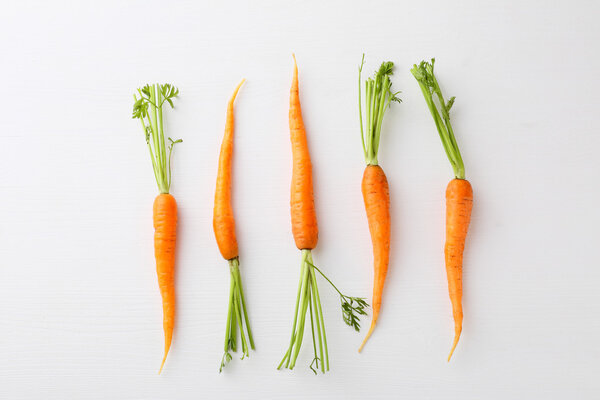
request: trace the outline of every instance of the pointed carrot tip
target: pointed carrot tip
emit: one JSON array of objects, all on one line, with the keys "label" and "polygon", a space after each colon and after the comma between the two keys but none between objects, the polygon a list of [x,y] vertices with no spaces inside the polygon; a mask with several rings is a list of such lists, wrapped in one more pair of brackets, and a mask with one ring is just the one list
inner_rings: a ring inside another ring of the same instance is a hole
[{"label": "pointed carrot tip", "polygon": [[455,335],[452,348],[448,357],[447,362],[450,362],[452,356],[459,341],[460,336],[461,332],[460,331],[455,334]]},{"label": "pointed carrot tip", "polygon": [[168,350],[166,350],[163,357],[160,368],[159,369],[158,374],[160,375],[162,371],[168,354]]},{"label": "pointed carrot tip", "polygon": [[373,320],[370,327],[369,332],[368,330],[367,334],[359,348],[358,351],[360,353],[373,332],[377,321]]}]

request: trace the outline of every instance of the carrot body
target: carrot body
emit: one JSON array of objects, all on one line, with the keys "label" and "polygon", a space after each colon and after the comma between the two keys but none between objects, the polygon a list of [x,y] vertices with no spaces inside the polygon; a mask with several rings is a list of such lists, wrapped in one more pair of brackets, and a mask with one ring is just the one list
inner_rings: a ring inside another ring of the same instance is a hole
[{"label": "carrot body", "polygon": [[227,111],[225,132],[221,147],[219,161],[218,171],[215,195],[213,219],[213,227],[217,243],[222,256],[227,260],[233,259],[238,256],[238,247],[235,230],[235,223],[231,199],[232,166],[233,150],[234,120],[234,101],[239,90],[244,81],[242,81],[236,88],[228,104]]},{"label": "carrot body", "polygon": [[155,198],[153,209],[153,217],[155,232],[154,241],[156,265],[160,292],[162,297],[163,315],[163,327],[165,340],[164,355],[159,372],[161,372],[171,345],[174,325],[175,311],[175,295],[174,280],[176,233],[177,219],[177,205],[174,197],[169,194],[161,193]]},{"label": "carrot body", "polygon": [[374,279],[372,304],[373,310],[372,320],[370,328],[364,340],[359,349],[360,352],[374,330],[380,310],[382,299],[382,294],[389,263],[391,225],[390,210],[390,201],[388,181],[382,168],[378,165],[367,165],[364,172],[362,182],[362,191],[373,248],[374,264]]},{"label": "carrot body", "polygon": [[455,349],[460,337],[462,329],[463,314],[462,305],[462,282],[463,254],[467,232],[469,226],[473,200],[473,194],[471,184],[465,179],[452,179],[448,185],[446,192],[446,229],[445,260],[449,293],[453,311],[453,316],[455,324],[455,335],[451,351],[448,357],[449,361]]},{"label": "carrot body", "polygon": [[295,56],[293,78],[290,95],[289,124],[293,158],[293,167],[290,199],[292,230],[297,249],[315,249],[318,239],[318,227],[314,201],[312,175],[312,167],[302,115],[299,97],[298,80],[298,71]]}]

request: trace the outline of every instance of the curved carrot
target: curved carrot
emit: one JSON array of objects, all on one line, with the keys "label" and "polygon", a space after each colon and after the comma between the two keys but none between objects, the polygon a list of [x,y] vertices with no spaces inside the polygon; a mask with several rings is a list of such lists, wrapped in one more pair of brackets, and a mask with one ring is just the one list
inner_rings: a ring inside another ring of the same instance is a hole
[{"label": "curved carrot", "polygon": [[462,282],[463,254],[471,213],[473,201],[473,194],[471,184],[465,179],[452,179],[448,185],[446,192],[446,229],[445,260],[449,293],[453,310],[453,316],[455,323],[455,335],[453,343],[448,359],[449,361],[455,349],[460,337],[462,329],[463,314],[462,305]]},{"label": "curved carrot", "polygon": [[359,353],[371,335],[376,325],[380,310],[385,279],[388,270],[390,247],[391,217],[390,219],[390,202],[388,181],[382,168],[377,165],[368,165],[365,169],[362,182],[362,191],[373,248],[374,264],[374,275],[373,298],[372,302],[373,312],[371,325],[368,332],[359,349]]},{"label": "curved carrot", "polygon": [[[235,89],[228,103],[225,131],[220,153],[214,204],[213,227],[219,249],[223,257],[228,261],[230,269],[230,285],[229,304],[224,346],[224,353],[221,361],[220,372],[232,358],[230,351],[236,352],[236,330],[239,329],[241,338],[243,357],[249,356],[248,343],[253,350],[255,348],[246,308],[241,278],[239,270],[238,248],[235,230],[235,223],[231,201],[231,181],[233,150],[234,120],[234,102],[238,92],[244,81],[243,79]],[[244,325],[247,332],[248,339],[244,330]]]},{"label": "curved carrot", "polygon": [[175,294],[174,279],[176,232],[177,220],[177,205],[174,197],[169,194],[159,194],[154,201],[153,212],[153,216],[155,232],[154,239],[156,265],[159,287],[162,298],[163,316],[163,327],[165,340],[164,349],[164,353],[159,372],[161,372],[167,357],[171,344],[173,332],[175,315]]},{"label": "curved carrot", "polygon": [[319,368],[323,373],[329,370],[329,361],[326,335],[323,315],[316,278],[316,272],[322,275],[334,288],[339,294],[341,298],[344,322],[359,330],[358,315],[365,315],[364,307],[369,307],[363,299],[343,295],[313,262],[311,250],[315,247],[318,241],[318,230],[313,191],[312,174],[312,167],[300,105],[298,85],[298,69],[294,55],[294,69],[290,97],[289,122],[293,161],[291,192],[290,198],[292,230],[295,242],[302,255],[300,281],[298,287],[291,338],[288,349],[277,368],[279,369],[285,364],[285,368],[294,369],[304,336],[306,313],[310,312],[310,319],[314,357],[310,365],[311,370],[316,374]]},{"label": "curved carrot", "polygon": [[236,96],[244,80],[242,80],[235,89],[233,94],[228,103],[225,131],[220,152],[217,180],[215,194],[213,218],[213,227],[218,246],[223,258],[229,260],[238,256],[238,247],[235,230],[235,223],[231,201],[231,173],[233,153],[234,117],[233,107]]},{"label": "curved carrot", "polygon": [[293,161],[290,205],[291,211],[292,231],[297,248],[301,250],[315,248],[318,240],[318,228],[314,201],[312,177],[312,167],[302,115],[299,97],[298,80],[298,71],[295,56],[294,57],[294,70],[292,84],[290,92],[289,124],[292,147]]},{"label": "curved carrot", "polygon": [[170,145],[166,146],[163,123],[163,106],[166,102],[173,108],[173,100],[179,93],[178,89],[170,84],[151,84],[138,89],[138,95],[134,95],[133,118],[140,120],[151,159],[154,174],[160,193],[155,199],[153,207],[153,217],[155,232],[154,240],[156,265],[159,287],[162,298],[163,308],[164,353],[158,374],[162,371],[172,342],[175,313],[175,289],[174,285],[176,232],[177,218],[177,205],[173,196],[169,194],[171,179],[171,158],[173,147],[176,143],[181,143],[182,139],[174,140],[168,138]]},{"label": "curved carrot", "polygon": [[[449,112],[454,103],[455,97],[445,100],[434,73],[435,58],[430,62],[422,61],[418,66],[414,65],[411,72],[418,82],[436,126],[445,151],[453,169],[455,178],[449,184],[446,191],[446,229],[445,260],[450,300],[452,305],[455,330],[454,340],[448,358],[450,360],[458,343],[462,330],[463,315],[462,306],[462,285],[463,253],[472,208],[473,194],[471,185],[465,178],[465,168],[451,125]],[[434,99],[434,95],[437,99],[437,105]]]},{"label": "curved carrot", "polygon": [[359,70],[359,111],[361,135],[366,166],[362,181],[362,191],[373,249],[374,263],[373,302],[373,312],[371,324],[368,332],[358,350],[360,353],[375,329],[381,306],[383,290],[389,264],[391,224],[389,187],[386,176],[378,161],[378,153],[383,117],[392,102],[400,102],[397,93],[391,91],[392,83],[390,78],[393,73],[393,62],[383,62],[372,78],[368,78],[365,82],[365,103],[366,109],[365,130],[363,126],[361,88],[361,76],[364,63],[364,53]]}]

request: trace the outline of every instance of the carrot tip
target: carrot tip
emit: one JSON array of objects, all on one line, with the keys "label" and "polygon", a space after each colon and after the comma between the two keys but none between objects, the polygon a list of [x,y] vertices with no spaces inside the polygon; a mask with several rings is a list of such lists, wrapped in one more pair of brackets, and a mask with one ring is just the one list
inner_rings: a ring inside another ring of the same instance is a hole
[{"label": "carrot tip", "polygon": [[450,360],[458,343],[460,336],[460,332],[459,332],[455,334],[453,345],[451,349],[450,353],[448,357],[447,362],[450,362]]},{"label": "carrot tip", "polygon": [[162,360],[161,365],[159,369],[158,374],[160,375],[163,369],[168,353],[168,350],[167,353],[166,351]]},{"label": "carrot tip", "polygon": [[374,330],[376,323],[377,322],[373,321],[367,334],[359,348],[358,351],[360,353]]}]

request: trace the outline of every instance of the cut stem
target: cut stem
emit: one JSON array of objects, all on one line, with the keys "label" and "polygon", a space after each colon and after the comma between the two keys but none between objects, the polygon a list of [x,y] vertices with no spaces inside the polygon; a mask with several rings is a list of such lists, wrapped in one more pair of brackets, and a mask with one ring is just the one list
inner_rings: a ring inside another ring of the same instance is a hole
[{"label": "cut stem", "polygon": [[[302,344],[304,333],[307,309],[310,313],[312,341],[315,357],[309,367],[316,373],[316,370],[312,368],[312,364],[321,359],[321,370],[324,374],[328,369],[328,359],[324,320],[314,271],[312,265],[312,258],[310,250],[302,250],[301,269],[301,273],[294,315],[294,319],[291,337],[289,346],[283,358],[277,368],[278,369],[285,365],[286,368],[293,369],[296,363]],[[319,356],[317,358],[317,348]],[[327,368],[324,367],[326,362]],[[315,336],[315,329],[317,333]]]},{"label": "cut stem", "polygon": [[224,353],[219,371],[220,373],[224,367],[232,358],[229,351],[236,352],[236,341],[237,331],[239,328],[242,350],[242,359],[249,356],[249,352],[248,343],[253,351],[255,348],[246,308],[242,285],[241,276],[239,270],[239,261],[237,257],[229,260],[230,274],[230,288],[229,303],[224,346]]},{"label": "cut stem", "polygon": [[[422,61],[419,65],[414,65],[411,72],[417,81],[421,89],[428,107],[433,118],[445,151],[453,169],[456,179],[465,179],[465,169],[461,154],[456,141],[450,120],[449,113],[455,98],[451,97],[447,103],[445,100],[434,73],[434,69],[435,59],[431,58],[431,62]],[[434,94],[437,99],[439,104],[434,101]]]}]

